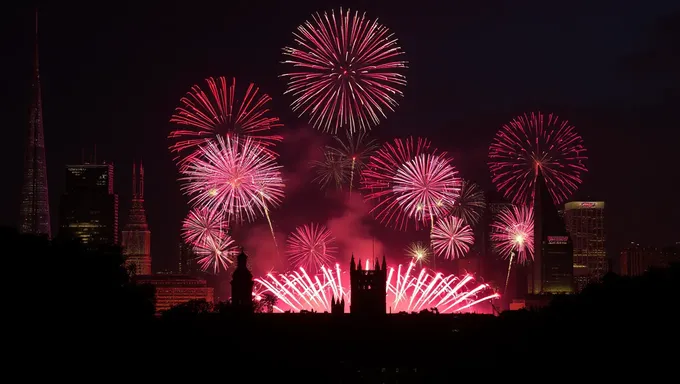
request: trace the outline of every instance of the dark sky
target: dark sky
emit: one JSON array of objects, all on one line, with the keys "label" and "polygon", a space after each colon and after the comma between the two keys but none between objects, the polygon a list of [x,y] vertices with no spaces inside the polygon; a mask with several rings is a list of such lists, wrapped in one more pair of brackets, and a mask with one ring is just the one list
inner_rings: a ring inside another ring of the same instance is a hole
[{"label": "dark sky", "polygon": [[[170,114],[189,87],[209,76],[235,76],[240,83],[255,82],[274,97],[273,109],[286,125],[284,133],[289,139],[280,147],[289,173],[303,172],[309,147],[323,138],[289,111],[284,80],[277,77],[283,70],[281,48],[291,43],[293,30],[313,13],[343,6],[365,10],[370,18],[377,17],[398,36],[409,61],[408,84],[400,107],[371,135],[380,140],[412,134],[434,138],[440,148],[454,153],[463,175],[490,189],[490,180],[486,164],[487,148],[496,130],[515,115],[534,110],[554,112],[571,121],[581,133],[588,149],[590,171],[577,195],[607,201],[607,228],[611,251],[630,241],[662,245],[679,240],[678,157],[680,119],[675,111],[680,103],[678,83],[678,32],[680,1],[565,1],[561,7],[545,1],[509,1],[466,6],[465,2],[421,1],[417,2],[369,1],[359,2],[289,1],[266,7],[262,2],[222,1],[209,5],[198,2],[164,2],[163,6],[118,2],[115,7],[97,6],[84,9],[62,4],[41,8],[40,47],[45,129],[52,214],[56,226],[58,202],[63,189],[64,165],[80,161],[81,149],[97,146],[97,156],[116,164],[116,191],[121,195],[121,224],[125,224],[130,195],[130,167],[133,159],[143,159],[147,173],[147,213],[151,229],[155,269],[173,266],[181,219],[187,214],[186,200],[179,191],[176,169],[167,150]],[[31,8],[7,10],[2,17],[2,113],[6,147],[0,154],[8,183],[0,191],[0,224],[16,226],[22,170],[23,139],[27,128],[34,28]],[[314,186],[297,186],[272,219],[283,230],[316,218],[330,204]]]}]

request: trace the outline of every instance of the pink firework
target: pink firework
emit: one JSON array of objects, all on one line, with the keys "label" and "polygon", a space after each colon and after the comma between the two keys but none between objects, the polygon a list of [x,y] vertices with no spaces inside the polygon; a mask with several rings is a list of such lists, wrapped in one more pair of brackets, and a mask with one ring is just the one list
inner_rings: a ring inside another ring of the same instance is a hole
[{"label": "pink firework", "polygon": [[272,128],[280,127],[278,118],[269,116],[270,112],[267,105],[271,99],[267,94],[259,93],[259,89],[253,84],[249,84],[244,93],[237,93],[235,79],[228,79],[224,77],[205,79],[209,88],[208,93],[195,84],[191,89],[180,101],[181,106],[176,109],[170,121],[183,127],[171,132],[170,137],[176,142],[169,148],[174,152],[190,151],[180,161],[190,161],[192,155],[197,154],[198,146],[203,144],[205,140],[220,136],[224,137],[233,134],[249,137],[264,147],[268,153],[273,154],[272,147],[283,138],[271,133]]},{"label": "pink firework", "polygon": [[422,154],[399,167],[393,179],[392,188],[398,203],[405,211],[407,216],[421,222],[430,222],[434,225],[434,218],[439,216],[446,211],[446,206],[453,204],[458,197],[460,190],[461,180],[457,177],[458,172],[445,155],[438,155]]},{"label": "pink firework", "polygon": [[334,262],[337,249],[334,244],[335,240],[330,231],[323,225],[313,223],[310,225],[305,225],[296,229],[289,237],[287,241],[287,248],[286,253],[291,264],[296,267],[302,267],[314,273],[320,270],[322,265]]},{"label": "pink firework", "polygon": [[449,214],[456,216],[462,219],[471,226],[475,226],[481,218],[486,208],[486,203],[484,193],[480,186],[473,182],[464,180],[461,185],[459,196],[455,200],[451,206],[447,204],[445,208]]},{"label": "pink firework", "polygon": [[221,211],[206,209],[192,209],[183,223],[182,236],[185,242],[191,245],[204,243],[210,238],[220,236],[222,232],[227,231],[229,227],[228,222],[224,220],[224,216]]},{"label": "pink firework", "polygon": [[[472,275],[457,276],[434,272],[425,268],[418,270],[412,261],[408,266],[399,265],[397,269],[389,268],[386,287],[387,301],[392,313],[420,311],[435,308],[441,313],[455,313],[474,312],[478,305],[499,297],[488,284],[477,283]],[[294,311],[309,310],[324,312],[331,310],[331,300],[344,298],[346,303],[346,311],[350,303],[351,294],[348,274],[341,270],[337,263],[334,268],[322,266],[320,274],[310,275],[302,268],[296,271],[278,275],[270,274],[262,278],[255,279],[255,295],[270,293],[278,297],[280,307],[274,308],[278,311],[290,310]]]},{"label": "pink firework", "polygon": [[207,271],[212,269],[215,274],[219,273],[221,269],[226,270],[234,261],[234,259],[238,252],[235,242],[224,230],[220,234],[206,238],[203,242],[194,244],[194,251],[198,257],[198,263],[203,271]]},{"label": "pink firework", "polygon": [[431,236],[431,242],[434,253],[438,256],[448,259],[452,259],[461,258],[465,256],[474,242],[474,235],[470,226],[466,224],[462,219],[451,215],[450,217],[439,219],[432,229]]},{"label": "pink firework", "polygon": [[529,259],[533,260],[534,250],[534,215],[532,206],[523,206],[521,207],[514,206],[504,208],[497,214],[492,224],[491,240],[497,253],[506,258],[516,257],[517,263],[524,263]]},{"label": "pink firework", "polygon": [[284,194],[283,190],[284,186],[279,166],[272,156],[268,155],[263,149],[249,138],[241,139],[236,136],[228,136],[225,138],[219,137],[206,143],[200,147],[200,155],[194,157],[181,172],[185,175],[181,179],[185,184],[182,189],[191,196],[191,203],[203,209],[221,211],[228,221],[254,220],[257,213],[267,215],[269,208],[280,204]]},{"label": "pink firework", "polygon": [[551,196],[556,204],[564,202],[576,191],[581,183],[581,174],[588,171],[583,161],[587,160],[582,139],[573,126],[552,114],[544,115],[539,112],[517,117],[498,131],[489,149],[489,165],[493,181],[497,189],[516,204],[525,204],[531,201],[535,187],[535,183],[538,167],[542,170]]},{"label": "pink firework", "polygon": [[337,13],[314,14],[311,20],[298,27],[295,37],[296,48],[284,47],[285,64],[291,64],[293,71],[280,75],[289,79],[287,92],[295,97],[292,105],[293,111],[299,111],[300,115],[307,114],[314,127],[329,132],[337,133],[338,128],[347,127],[350,131],[367,130],[379,123],[387,110],[393,111],[397,104],[395,96],[403,96],[401,89],[406,85],[406,77],[400,72],[407,67],[406,61],[398,59],[404,54],[392,33],[385,27],[359,14],[341,10]]},{"label": "pink firework", "polygon": [[377,220],[383,224],[402,230],[408,229],[408,216],[397,200],[398,195],[394,190],[394,179],[402,165],[423,154],[435,153],[435,149],[431,147],[430,140],[410,137],[406,139],[397,138],[390,142],[386,143],[372,155],[362,173],[361,185],[365,193],[365,200],[374,204],[371,212]]}]

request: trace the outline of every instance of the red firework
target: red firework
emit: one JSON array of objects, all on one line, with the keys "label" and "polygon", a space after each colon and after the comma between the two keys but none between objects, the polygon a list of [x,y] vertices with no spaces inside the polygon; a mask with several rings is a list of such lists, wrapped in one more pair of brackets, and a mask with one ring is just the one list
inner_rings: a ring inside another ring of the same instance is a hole
[{"label": "red firework", "polygon": [[539,112],[517,117],[498,131],[489,149],[489,165],[496,188],[516,204],[523,205],[532,200],[538,166],[543,171],[548,189],[555,203],[561,203],[569,198],[582,182],[580,174],[588,171],[583,162],[588,158],[584,155],[586,151],[581,137],[567,121],[561,121],[556,115],[550,114],[546,116]]},{"label": "red firework", "polygon": [[524,263],[529,259],[533,260],[534,250],[534,215],[532,206],[523,206],[521,207],[514,206],[503,208],[497,215],[492,224],[491,240],[496,251],[500,255],[505,258],[512,258],[514,254],[518,263]]},{"label": "red firework", "polygon": [[448,259],[452,259],[461,258],[465,256],[474,242],[474,236],[471,227],[465,223],[462,218],[451,216],[437,221],[432,230],[431,235],[431,242],[434,253],[438,256]]},{"label": "red firework", "polygon": [[240,139],[236,136],[227,136],[224,140],[221,136],[200,147],[200,152],[182,169],[185,192],[192,196],[190,202],[201,208],[222,212],[229,221],[254,220],[256,213],[267,215],[270,207],[279,205],[284,195],[284,184],[282,180],[280,169],[273,157],[264,152],[263,148],[255,143],[250,138]]},{"label": "red firework", "polygon": [[404,96],[400,88],[406,85],[406,77],[399,72],[407,67],[407,62],[398,59],[404,54],[392,33],[385,27],[356,12],[352,15],[349,9],[345,13],[341,8],[336,18],[335,12],[313,15],[311,20],[300,26],[294,35],[297,48],[284,47],[285,63],[293,66],[294,71],[281,75],[289,80],[287,92],[294,96],[292,110],[308,115],[314,127],[335,133],[341,127],[348,127],[350,131],[367,130],[379,123],[380,116],[385,117],[385,109],[392,111],[398,105],[394,95]]},{"label": "red firework", "polygon": [[206,79],[209,89],[208,94],[195,84],[191,89],[180,101],[181,106],[176,109],[170,121],[184,127],[173,131],[168,136],[177,141],[169,148],[174,152],[192,151],[188,154],[189,161],[192,155],[196,153],[199,145],[204,143],[206,139],[233,134],[237,134],[249,137],[267,149],[270,154],[274,154],[272,147],[278,142],[282,140],[281,136],[271,134],[270,129],[282,126],[278,118],[269,116],[270,112],[267,105],[271,99],[267,94],[259,93],[259,89],[251,82],[244,94],[236,93],[235,79],[228,80],[224,77]]},{"label": "red firework", "polygon": [[444,155],[436,155],[422,154],[399,167],[393,179],[393,190],[396,195],[396,200],[409,217],[422,222],[430,221],[433,226],[434,218],[439,216],[446,211],[446,206],[452,205],[459,196],[461,180],[457,177],[458,172]]},{"label": "red firework", "polygon": [[301,267],[315,273],[321,269],[321,266],[334,261],[337,249],[334,244],[335,240],[330,231],[325,226],[312,223],[311,225],[306,225],[297,228],[295,232],[291,234],[287,241],[287,253],[290,263],[297,268]]},{"label": "red firework", "polygon": [[370,157],[369,162],[363,170],[361,183],[362,189],[366,192],[365,199],[375,205],[370,211],[380,223],[402,230],[407,230],[409,221],[407,213],[401,206],[394,191],[394,179],[402,165],[409,162],[422,154],[435,152],[428,139],[410,137],[406,139],[395,138],[393,142],[386,143]]}]

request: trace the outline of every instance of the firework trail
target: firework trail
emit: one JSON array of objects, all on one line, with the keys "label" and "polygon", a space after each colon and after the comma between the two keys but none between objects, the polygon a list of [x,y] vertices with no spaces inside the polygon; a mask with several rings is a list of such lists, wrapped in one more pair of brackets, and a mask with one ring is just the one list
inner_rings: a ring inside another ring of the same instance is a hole
[{"label": "firework trail", "polygon": [[464,220],[469,225],[473,227],[479,222],[486,208],[486,204],[484,192],[478,184],[470,181],[464,180],[461,185],[459,195],[452,205],[445,207],[449,214],[456,216]]},{"label": "firework trail", "polygon": [[287,253],[290,263],[296,267],[301,267],[313,273],[320,271],[322,266],[333,262],[337,249],[334,244],[335,240],[330,231],[325,226],[312,223],[311,225],[306,225],[297,228],[289,237],[287,241]]},{"label": "firework trail", "polygon": [[499,212],[492,223],[491,240],[494,248],[498,254],[505,258],[509,258],[509,263],[505,287],[506,292],[513,262],[516,256],[516,262],[523,264],[529,259],[533,260],[534,250],[534,215],[532,206],[523,206],[521,207],[514,206],[504,208]]},{"label": "firework trail", "polygon": [[371,156],[362,173],[361,188],[366,192],[365,197],[366,201],[375,203],[370,212],[382,224],[401,230],[408,230],[409,217],[398,201],[398,195],[394,190],[394,179],[402,165],[409,162],[422,154],[434,154],[436,151],[427,139],[410,137],[406,139],[397,138],[390,142],[386,143]]},{"label": "firework trail", "polygon": [[313,181],[320,184],[321,188],[325,189],[332,183],[335,185],[336,189],[341,190],[343,185],[347,182],[347,177],[349,173],[350,166],[345,158],[329,151],[323,151],[323,160],[319,161],[312,161],[311,166],[315,171],[316,175]]},{"label": "firework trail", "polygon": [[417,264],[422,267],[422,263],[427,263],[431,254],[430,248],[422,242],[414,242],[409,245],[406,249],[406,253],[408,258],[410,258],[412,262]]},{"label": "firework trail", "polygon": [[341,8],[339,13],[313,14],[312,20],[300,25],[294,35],[296,48],[284,47],[285,64],[292,65],[292,71],[281,75],[289,80],[286,93],[295,97],[291,107],[301,115],[307,114],[314,127],[327,132],[337,133],[338,128],[347,127],[350,131],[367,130],[379,123],[381,115],[384,119],[386,110],[393,111],[398,104],[394,95],[403,96],[401,89],[406,85],[406,78],[400,72],[407,68],[407,62],[399,59],[403,54],[393,34],[385,27],[356,12],[352,15],[349,9],[345,12]]},{"label": "firework trail", "polygon": [[581,137],[572,125],[552,114],[544,115],[540,112],[516,117],[498,131],[489,149],[489,165],[495,187],[515,204],[524,205],[532,200],[538,166],[543,172],[547,186],[555,204],[564,203],[581,184],[581,173],[588,172],[584,162],[587,158],[585,154],[586,150]]},{"label": "firework trail", "polygon": [[452,259],[461,258],[465,256],[474,242],[474,237],[473,232],[470,226],[466,224],[463,220],[455,216],[439,219],[435,225],[431,233],[431,242],[433,250],[436,256],[443,257],[447,259]]},{"label": "firework trail", "polygon": [[346,133],[346,140],[341,139],[339,136],[334,136],[337,146],[327,146],[327,153],[333,154],[339,158],[350,164],[349,171],[349,192],[351,196],[354,183],[355,174],[360,175],[370,157],[379,147],[375,140],[369,140],[364,132],[354,133],[348,130]]},{"label": "firework trail", "polygon": [[284,184],[281,176],[280,167],[273,158],[249,138],[240,139],[236,136],[228,136],[225,138],[219,137],[200,147],[200,155],[193,158],[182,171],[184,176],[179,180],[184,182],[183,190],[192,197],[190,202],[200,208],[222,212],[228,221],[252,221],[258,212],[267,217],[274,241],[276,242],[269,214],[269,207],[278,205],[282,201]]},{"label": "firework trail", "polygon": [[[489,285],[476,283],[472,275],[458,276],[435,273],[425,268],[415,271],[415,263],[411,262],[406,268],[399,264],[398,269],[389,268],[387,282],[387,300],[393,312],[411,312],[434,308],[438,308],[440,313],[457,313],[471,310],[478,304],[497,298],[499,294],[493,292]],[[309,275],[302,267],[297,271],[279,275],[269,274],[262,278],[255,279],[256,285],[255,290],[256,294],[272,293],[280,300],[281,306],[278,311],[287,307],[291,311],[312,310],[319,312],[331,311],[331,299],[343,297],[348,304],[351,297],[349,286],[349,276],[336,264],[334,269],[322,265],[321,274]]]},{"label": "firework trail", "polygon": [[224,77],[205,79],[209,89],[207,93],[196,84],[180,101],[181,106],[177,107],[169,122],[183,126],[169,134],[169,138],[176,140],[170,148],[173,152],[190,152],[184,157],[179,157],[181,164],[188,161],[200,152],[197,148],[207,140],[220,136],[224,137],[233,134],[249,137],[265,148],[264,150],[271,155],[276,155],[273,149],[276,143],[282,140],[281,136],[271,134],[270,130],[281,126],[278,118],[269,116],[270,112],[267,105],[271,98],[266,94],[259,93],[259,89],[254,84],[250,84],[244,94],[236,93],[235,79],[228,79]]},{"label": "firework trail", "polygon": [[444,155],[436,155],[422,154],[399,167],[393,179],[392,188],[396,195],[396,200],[409,217],[421,222],[429,222],[432,228],[434,225],[434,218],[445,212],[445,206],[454,204],[460,191],[460,180],[457,176],[458,172]]}]

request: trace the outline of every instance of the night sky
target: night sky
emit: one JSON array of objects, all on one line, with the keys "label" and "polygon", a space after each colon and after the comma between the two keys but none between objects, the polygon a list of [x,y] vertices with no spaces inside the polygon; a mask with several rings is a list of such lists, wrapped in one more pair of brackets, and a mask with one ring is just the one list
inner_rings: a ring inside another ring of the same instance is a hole
[{"label": "night sky", "polygon": [[[362,211],[360,200],[347,209],[336,195],[325,195],[312,183],[307,165],[328,136],[316,132],[288,108],[291,98],[283,95],[285,81],[277,76],[284,71],[281,48],[292,43],[292,32],[313,13],[343,6],[362,10],[391,29],[399,39],[409,62],[405,95],[395,113],[370,134],[379,140],[416,135],[432,138],[441,149],[452,152],[463,176],[481,184],[486,190],[492,188],[486,163],[488,146],[497,129],[514,116],[531,111],[554,112],[574,124],[583,137],[588,151],[588,172],[576,197],[605,200],[610,256],[629,241],[662,246],[680,240],[680,200],[678,196],[678,162],[680,85],[680,1],[572,1],[559,6],[543,1],[513,1],[471,5],[429,1],[409,2],[377,1],[354,2],[296,1],[267,6],[260,2],[225,1],[211,7],[192,2],[152,6],[137,2],[84,8],[60,5],[40,9],[40,60],[53,232],[57,231],[58,201],[63,190],[64,164],[80,162],[83,147],[89,156],[96,144],[98,159],[116,163],[116,190],[121,200],[121,226],[127,221],[132,161],[143,159],[146,170],[146,204],[155,270],[174,267],[180,226],[188,207],[178,185],[176,168],[168,151],[169,116],[191,86],[210,76],[234,76],[241,86],[253,81],[274,98],[272,108],[285,125],[281,157],[290,186],[283,206],[271,214],[279,235],[312,220],[354,226],[347,213]],[[0,225],[16,226],[19,208],[24,138],[28,122],[34,34],[32,9],[6,9],[2,18],[2,110],[5,146],[0,159],[4,165],[6,186],[0,190]],[[373,224],[359,217],[365,240],[374,236],[393,253],[401,252],[402,245],[391,245],[396,234]],[[236,230],[244,240],[264,231],[266,222],[262,221]],[[252,239],[243,241],[246,247],[256,248]]]}]

